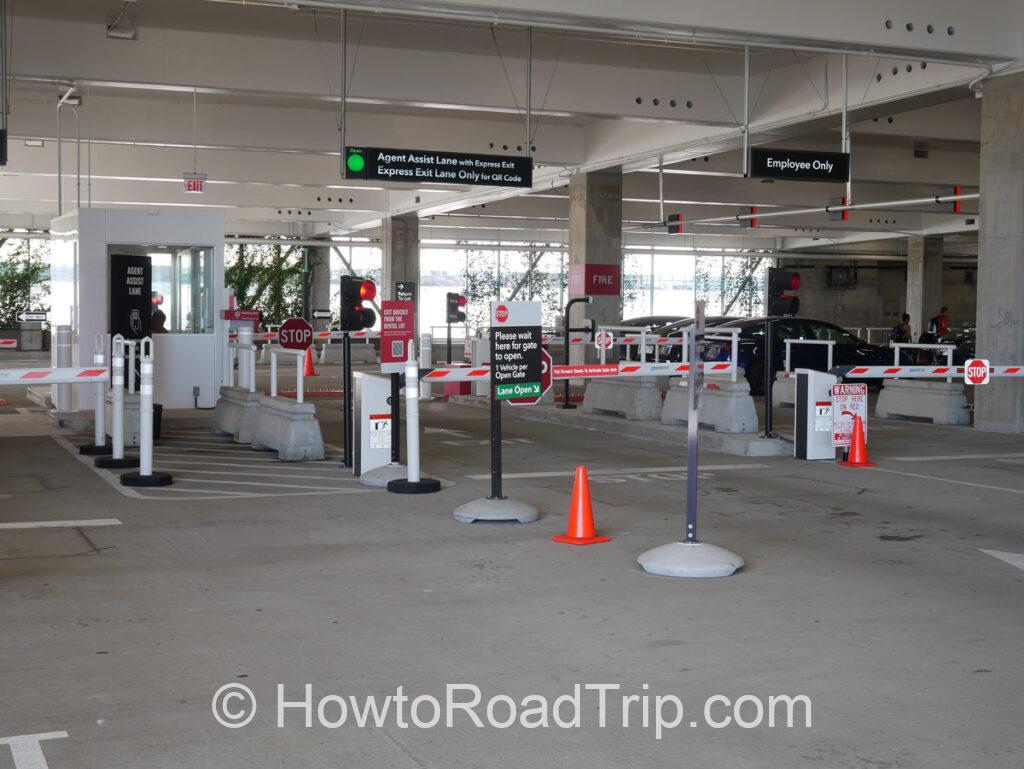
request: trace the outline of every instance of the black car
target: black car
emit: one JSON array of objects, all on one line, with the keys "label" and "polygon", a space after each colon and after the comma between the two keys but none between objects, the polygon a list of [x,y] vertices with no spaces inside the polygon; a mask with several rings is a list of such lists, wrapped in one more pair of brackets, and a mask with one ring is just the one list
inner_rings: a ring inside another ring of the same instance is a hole
[{"label": "black car", "polygon": [[[660,335],[659,329],[677,323],[692,320],[681,316],[669,315],[652,315],[623,319],[616,325],[628,327],[644,328],[653,335],[656,333]],[[639,346],[627,345],[624,355],[628,360],[640,360]],[[628,332],[616,332],[616,336],[626,335]],[[653,357],[653,347],[649,356]]]},{"label": "black car", "polygon": [[[772,376],[785,367],[785,339],[796,339],[834,341],[832,366],[856,365],[875,366],[892,364],[894,358],[892,348],[870,344],[837,325],[814,319],[787,317],[772,318],[774,334]],[[752,393],[763,394],[765,381],[765,318],[752,318],[723,323],[722,329],[736,328],[740,330],[738,361],[745,371]],[[823,345],[796,345],[791,346],[790,369],[803,368],[824,371],[827,367],[827,348]],[[705,360],[729,360],[731,356],[731,343],[727,341],[707,343],[703,356]],[[906,353],[901,353],[901,362],[911,363]],[[881,379],[872,383],[880,384]]]},{"label": "black car", "polygon": [[[677,322],[661,328],[657,332],[659,338],[680,338],[684,330],[691,327],[694,322],[694,318],[686,318]],[[683,359],[682,344],[659,344],[658,360],[677,362]],[[705,321],[705,328],[716,328],[728,322],[743,319],[738,316],[706,316]],[[648,360],[653,359],[654,347],[650,346],[648,350]]]}]

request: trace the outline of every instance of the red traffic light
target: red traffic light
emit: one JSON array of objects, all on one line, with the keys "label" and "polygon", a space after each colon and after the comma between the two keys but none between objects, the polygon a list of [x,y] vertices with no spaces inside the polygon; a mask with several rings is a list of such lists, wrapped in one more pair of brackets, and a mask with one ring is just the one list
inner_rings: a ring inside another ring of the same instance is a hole
[{"label": "red traffic light", "polygon": [[364,280],[359,287],[359,293],[360,299],[368,301],[373,300],[376,296],[376,287],[374,282],[370,280]]},{"label": "red traffic light", "polygon": [[458,307],[464,307],[468,305],[468,298],[463,295],[459,295],[458,300]]},{"label": "red traffic light", "polygon": [[801,281],[800,275],[797,271],[789,274],[789,289],[794,291],[799,289]]}]

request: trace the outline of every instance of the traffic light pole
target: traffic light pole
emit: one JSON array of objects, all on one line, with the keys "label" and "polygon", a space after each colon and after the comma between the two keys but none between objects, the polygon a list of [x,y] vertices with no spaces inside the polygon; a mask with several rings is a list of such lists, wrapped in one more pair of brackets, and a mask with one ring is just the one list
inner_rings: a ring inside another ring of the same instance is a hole
[{"label": "traffic light pole", "polygon": [[401,428],[400,399],[401,379],[402,375],[397,373],[391,373],[391,398],[390,396],[392,433],[391,446],[391,462],[394,464],[400,464],[401,460]]},{"label": "traffic light pole", "polygon": [[[588,304],[592,302],[592,297],[586,296],[569,300],[565,307],[564,316],[564,364],[570,365],[570,334],[575,331],[583,332],[589,330],[585,328],[573,329],[570,326],[570,311],[573,304],[582,303]],[[563,403],[561,408],[566,409],[576,409],[575,405],[570,403],[570,380],[565,378],[563,388]]]},{"label": "traffic light pole", "polygon": [[446,325],[447,330],[446,343],[446,361],[449,366],[452,362],[452,337],[451,324],[449,321]]},{"label": "traffic light pole", "polygon": [[765,438],[773,438],[772,390],[774,381],[773,370],[773,352],[774,344],[772,319],[768,317],[765,322],[765,381],[764,385],[765,401]]},{"label": "traffic light pole", "polygon": [[348,468],[353,467],[353,446],[352,413],[353,402],[352,393],[351,344],[350,332],[345,332],[343,340],[343,375],[342,379],[343,397],[343,459],[342,466]]}]

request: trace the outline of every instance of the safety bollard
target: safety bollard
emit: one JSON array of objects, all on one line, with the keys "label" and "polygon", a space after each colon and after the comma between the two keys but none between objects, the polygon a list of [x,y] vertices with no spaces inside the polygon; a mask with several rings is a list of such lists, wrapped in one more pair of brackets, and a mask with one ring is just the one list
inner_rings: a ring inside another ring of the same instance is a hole
[{"label": "safety bollard", "polygon": [[140,342],[140,438],[139,471],[121,474],[121,484],[125,486],[146,487],[166,486],[172,483],[171,473],[156,471],[152,469],[153,453],[153,368],[152,339],[147,337]]},{"label": "safety bollard", "polygon": [[[433,367],[432,358],[432,351],[433,339],[431,334],[421,334],[420,341],[420,355],[419,364],[422,369],[430,369]],[[423,400],[432,400],[431,384],[426,381],[421,381],[420,385],[419,398]]]},{"label": "safety bollard", "polygon": [[[72,345],[72,330],[70,325],[58,325],[56,331],[56,367],[64,368],[73,366]],[[72,407],[72,386],[68,384],[58,384],[51,387],[51,400],[54,408],[58,413],[69,412]]]},{"label": "safety bollard", "polygon": [[304,364],[305,360],[304,355],[295,355],[296,365],[296,403],[300,404],[304,402]]},{"label": "safety bollard", "polygon": [[125,369],[125,339],[119,334],[113,337],[111,393],[112,400],[111,411],[111,422],[112,454],[108,457],[98,457],[94,462],[95,467],[110,469],[120,469],[138,467],[139,461],[138,457],[127,458],[124,454],[124,417]]},{"label": "safety bollard", "polygon": [[251,327],[244,327],[239,329],[237,339],[240,346],[238,351],[239,369],[238,386],[249,390],[249,392],[255,392],[255,347],[253,343],[253,331]]},{"label": "safety bollard", "polygon": [[387,483],[388,492],[404,494],[418,494],[438,492],[441,488],[440,480],[420,477],[419,413],[419,370],[413,342],[409,343],[409,352],[405,371],[407,462],[407,479],[398,478]]},{"label": "safety bollard", "polygon": [[[95,384],[94,427],[94,444],[80,446],[80,453],[84,455],[105,455],[110,454],[112,450],[110,446],[106,445],[105,422],[105,406],[106,386],[103,382]],[[105,344],[103,334],[97,333],[95,339],[96,345],[93,362],[96,368],[106,368]]]}]

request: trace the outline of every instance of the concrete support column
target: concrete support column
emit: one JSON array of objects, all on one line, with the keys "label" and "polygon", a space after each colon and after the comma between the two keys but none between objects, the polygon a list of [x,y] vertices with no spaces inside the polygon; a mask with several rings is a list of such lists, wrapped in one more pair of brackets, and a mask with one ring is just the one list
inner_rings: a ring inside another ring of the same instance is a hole
[{"label": "concrete support column", "polygon": [[926,329],[928,321],[938,313],[943,304],[943,240],[941,236],[915,236],[908,237],[907,250],[907,277],[906,312],[911,316],[910,321],[915,342]]},{"label": "concrete support column", "polygon": [[387,218],[382,221],[382,283],[377,294],[384,299],[394,299],[394,285],[396,281],[414,281],[417,285],[417,299],[416,338],[419,338],[419,323],[421,296],[420,273],[419,219],[414,215]]},{"label": "concrete support column", "polygon": [[313,247],[308,249],[309,285],[309,301],[310,321],[314,329],[318,331],[328,329],[331,319],[314,319],[311,314],[318,309],[331,309],[332,290],[330,268],[330,247]]},{"label": "concrete support column", "polygon": [[[979,250],[977,292],[977,354],[998,365],[1024,364],[1024,73],[985,81],[983,89],[981,128]],[[993,379],[990,384],[976,388],[975,425],[983,429],[1017,433],[1024,432],[1024,382],[1010,379]]]},{"label": "concrete support column", "polygon": [[[622,265],[622,201],[623,179],[621,167],[599,171],[573,174],[570,179],[569,264],[611,264]],[[584,317],[596,319],[600,323],[617,323],[621,318],[622,296],[596,296],[591,305],[575,305],[569,321],[574,328],[582,325]],[[570,360],[575,363],[582,363],[590,346],[573,346],[570,353]]]}]

